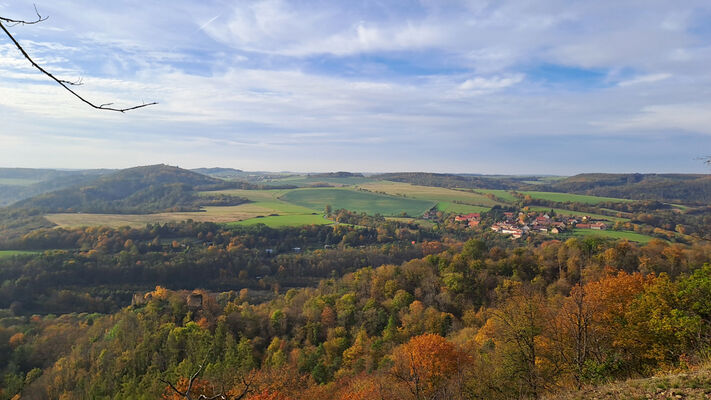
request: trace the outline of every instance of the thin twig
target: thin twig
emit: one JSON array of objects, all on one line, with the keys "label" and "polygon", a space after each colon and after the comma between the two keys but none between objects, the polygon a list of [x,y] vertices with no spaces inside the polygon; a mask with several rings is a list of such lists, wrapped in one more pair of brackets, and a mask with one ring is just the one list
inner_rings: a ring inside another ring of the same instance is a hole
[{"label": "thin twig", "polygon": [[162,382],[168,384],[171,389],[180,395],[186,397],[184,396],[188,396],[187,392],[184,392],[186,393],[180,391],[169,381],[162,379],[158,379]]},{"label": "thin twig", "polygon": [[3,22],[10,24],[9,26],[14,26],[19,24],[26,25],[31,25],[44,21],[49,17],[42,17],[35,6],[35,11],[37,15],[37,19],[32,21],[17,20],[4,17],[0,17],[0,27],[21,53],[31,64],[34,67],[49,77],[76,97],[81,101],[95,109],[101,110],[114,111],[124,113],[124,112],[158,104],[157,102],[146,103],[126,108],[120,108],[108,107],[114,103],[105,103],[97,106],[97,105],[89,101],[71,89],[69,86],[77,86],[82,84],[81,78],[75,82],[59,79],[35,62],[9,31],[8,31]]},{"label": "thin twig", "polygon": [[0,16],[0,21],[4,21],[11,24],[14,24],[10,26],[23,25],[32,25],[46,20],[50,17],[42,17],[38,11],[36,5],[34,5],[34,7],[37,17],[37,19],[33,21],[17,20],[12,19]]}]

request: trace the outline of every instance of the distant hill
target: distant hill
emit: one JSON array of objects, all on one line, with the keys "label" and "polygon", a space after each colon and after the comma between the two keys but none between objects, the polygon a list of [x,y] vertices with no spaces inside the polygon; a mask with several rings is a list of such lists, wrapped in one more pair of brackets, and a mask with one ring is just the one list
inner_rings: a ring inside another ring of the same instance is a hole
[{"label": "distant hill", "polygon": [[0,168],[0,207],[14,203],[18,201],[56,190],[72,186],[87,184],[102,176],[116,171],[103,169],[95,170],[85,170],[75,171],[44,169],[14,168]]},{"label": "distant hill", "polygon": [[359,173],[353,173],[349,172],[339,171],[340,172],[318,173],[314,174],[310,174],[307,176],[314,178],[344,178],[357,177],[361,178],[364,177],[363,174]]},{"label": "distant hill", "polygon": [[243,170],[230,168],[222,168],[216,167],[214,168],[203,168],[191,169],[191,171],[212,177],[220,178],[225,179],[240,178],[246,175],[246,174]]},{"label": "distant hill", "polygon": [[520,189],[522,184],[514,179],[489,178],[481,176],[433,173],[415,172],[405,172],[401,173],[386,173],[372,176],[371,179],[377,179],[408,183],[425,186],[430,186],[450,188],[476,188],[499,189]]},{"label": "distant hill", "polygon": [[221,184],[221,180],[187,170],[165,165],[155,165],[127,169],[103,176],[86,185],[80,185],[40,195],[13,205],[13,209],[35,210],[43,213],[66,212],[114,213],[148,213],[161,211],[194,210],[198,209],[194,188],[203,186],[208,187]]},{"label": "distant hill", "polygon": [[654,200],[670,202],[711,204],[711,175],[695,174],[579,174],[540,188],[544,190],[609,197],[623,198],[638,200]]}]

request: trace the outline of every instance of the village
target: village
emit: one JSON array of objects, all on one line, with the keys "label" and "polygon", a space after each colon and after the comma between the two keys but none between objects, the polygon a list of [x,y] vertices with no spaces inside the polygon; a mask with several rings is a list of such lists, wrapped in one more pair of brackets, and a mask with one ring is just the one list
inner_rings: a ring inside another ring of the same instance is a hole
[{"label": "village", "polygon": [[[517,213],[513,212],[503,212],[503,218],[494,222],[491,226],[491,230],[506,235],[511,235],[511,239],[518,239],[526,235],[533,234],[551,234],[555,235],[570,231],[576,228],[583,229],[603,230],[607,229],[607,224],[601,221],[595,220],[588,216],[577,217],[573,216],[559,216],[552,212],[551,213],[532,211],[524,212],[522,211]],[[481,217],[480,213],[470,213],[455,216],[455,222],[465,223],[468,227],[473,228],[479,226],[481,222]]]}]

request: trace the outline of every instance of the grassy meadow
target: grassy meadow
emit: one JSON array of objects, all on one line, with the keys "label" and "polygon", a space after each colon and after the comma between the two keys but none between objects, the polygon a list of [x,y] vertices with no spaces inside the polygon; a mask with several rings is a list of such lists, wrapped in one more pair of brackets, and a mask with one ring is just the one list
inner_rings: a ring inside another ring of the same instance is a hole
[{"label": "grassy meadow", "polygon": [[573,233],[576,236],[586,236],[595,235],[615,239],[625,239],[631,241],[638,242],[643,244],[647,243],[653,239],[653,237],[629,231],[596,230],[590,229],[575,229]]},{"label": "grassy meadow", "polygon": [[502,203],[491,199],[482,194],[467,190],[459,190],[436,187],[413,185],[408,183],[404,183],[384,181],[379,181],[361,185],[358,187],[374,192],[383,193],[391,195],[436,202],[458,202],[470,205],[487,207],[487,209],[495,205],[501,205]]},{"label": "grassy meadow", "polygon": [[326,177],[304,176],[292,176],[283,178],[271,180],[263,183],[267,185],[293,185],[302,187],[306,187],[317,184],[322,184],[324,183],[336,186],[348,186],[357,185],[372,181],[373,180],[366,177]]},{"label": "grassy meadow", "polygon": [[279,198],[281,200],[315,210],[324,210],[327,204],[334,210],[342,208],[357,212],[365,212],[369,214],[380,214],[386,216],[399,216],[404,212],[411,216],[418,216],[436,205],[435,201],[406,198],[338,188],[315,188],[311,189],[299,189],[291,190]]},{"label": "grassy meadow", "polygon": [[36,251],[14,250],[0,250],[0,258],[13,257],[13,256],[24,255],[38,254],[41,253]]},{"label": "grassy meadow", "polygon": [[490,210],[490,207],[467,205],[469,204],[463,204],[448,202],[438,202],[437,205],[437,209],[440,211],[460,214],[477,213],[485,212]]},{"label": "grassy meadow", "polygon": [[521,194],[525,195],[529,195],[534,199],[538,199],[557,202],[575,202],[587,204],[597,204],[605,202],[632,202],[633,200],[614,198],[593,196],[551,192],[527,191],[522,191]]},{"label": "grassy meadow", "polygon": [[24,179],[14,178],[0,178],[0,185],[24,186],[27,186],[40,182],[39,180]]},{"label": "grassy meadow", "polygon": [[258,202],[243,204],[235,206],[215,206],[205,207],[203,212],[179,212],[148,214],[98,214],[76,213],[49,214],[45,216],[50,221],[62,227],[74,227],[103,225],[113,227],[129,226],[134,227],[142,227],[149,223],[158,223],[177,222],[191,219],[195,221],[205,222],[226,223],[246,220],[253,218],[269,216],[273,214],[284,215],[310,215],[315,211],[295,205],[276,201],[269,202]]},{"label": "grassy meadow", "polygon": [[333,224],[333,221],[327,219],[321,214],[309,214],[305,215],[284,215],[255,218],[234,222],[227,223],[226,226],[246,226],[260,224],[264,224],[270,227],[275,228],[291,226],[316,225],[324,225]]}]

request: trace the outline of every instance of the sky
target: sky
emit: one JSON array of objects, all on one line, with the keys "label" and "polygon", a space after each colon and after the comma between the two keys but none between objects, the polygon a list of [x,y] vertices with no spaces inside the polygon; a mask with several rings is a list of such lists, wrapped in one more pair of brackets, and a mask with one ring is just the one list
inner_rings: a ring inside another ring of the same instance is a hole
[{"label": "sky", "polygon": [[[62,79],[83,81],[75,90],[93,102],[128,106],[155,101],[160,104],[121,114],[90,109],[32,67],[5,36],[0,36],[0,167],[87,168],[118,168],[163,163],[188,168],[219,166],[262,171],[416,171],[495,174],[545,174],[568,175],[586,172],[711,172],[700,158],[711,155],[711,4],[708,0],[660,1],[495,0],[489,1],[449,0],[322,0],[155,1],[33,0],[41,14],[50,18],[40,24],[10,27],[10,31],[36,61]],[[33,1],[0,0],[0,16],[16,19],[35,18]]]}]

